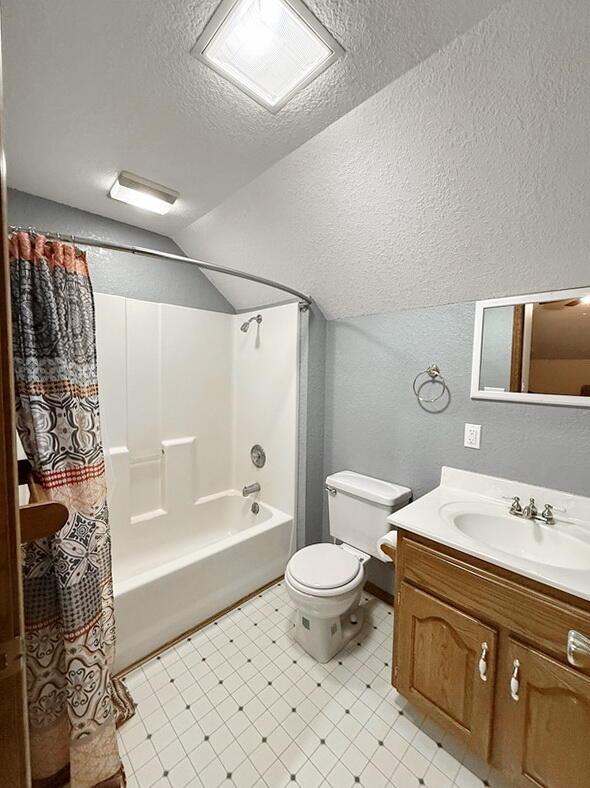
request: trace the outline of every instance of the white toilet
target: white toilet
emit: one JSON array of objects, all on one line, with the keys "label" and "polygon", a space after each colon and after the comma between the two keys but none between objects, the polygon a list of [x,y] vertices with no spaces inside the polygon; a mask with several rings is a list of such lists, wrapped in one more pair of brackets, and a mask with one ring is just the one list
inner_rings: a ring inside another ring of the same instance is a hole
[{"label": "white toilet", "polygon": [[383,560],[377,549],[377,540],[391,529],[385,518],[410,500],[411,489],[349,471],[343,471],[326,477],[326,489],[329,494],[329,514],[330,534],[342,544],[314,544],[297,551],[290,560],[286,568],[285,581],[288,593],[297,611],[294,639],[318,662],[325,663],[341,650],[362,626],[362,609],[359,603],[365,579],[365,565],[371,557]]}]

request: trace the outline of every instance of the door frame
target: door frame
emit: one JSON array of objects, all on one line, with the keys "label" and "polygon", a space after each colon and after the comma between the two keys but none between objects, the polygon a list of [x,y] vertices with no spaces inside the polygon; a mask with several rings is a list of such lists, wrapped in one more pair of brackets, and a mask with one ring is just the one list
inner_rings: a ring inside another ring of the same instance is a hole
[{"label": "door frame", "polygon": [[18,508],[18,484],[15,440],[14,383],[12,347],[7,212],[7,188],[3,130],[2,53],[0,40],[0,309],[0,772],[3,784],[23,788],[30,785],[30,770],[24,653],[23,598],[21,576],[20,528]]}]

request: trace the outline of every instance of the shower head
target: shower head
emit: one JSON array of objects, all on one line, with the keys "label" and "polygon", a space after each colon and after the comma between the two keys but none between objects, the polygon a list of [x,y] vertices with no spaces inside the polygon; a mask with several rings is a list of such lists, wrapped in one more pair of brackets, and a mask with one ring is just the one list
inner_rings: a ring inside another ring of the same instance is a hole
[{"label": "shower head", "polygon": [[240,330],[245,333],[247,333],[251,324],[254,320],[259,326],[262,321],[262,315],[258,314],[258,315],[252,317],[247,321],[240,326]]}]

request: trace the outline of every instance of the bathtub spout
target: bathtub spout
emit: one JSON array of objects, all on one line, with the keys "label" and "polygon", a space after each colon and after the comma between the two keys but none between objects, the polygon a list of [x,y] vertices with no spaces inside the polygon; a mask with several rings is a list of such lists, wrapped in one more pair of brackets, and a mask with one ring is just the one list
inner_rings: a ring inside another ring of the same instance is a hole
[{"label": "bathtub spout", "polygon": [[243,487],[242,492],[243,497],[247,497],[253,493],[260,492],[261,488],[259,483],[254,483]]}]

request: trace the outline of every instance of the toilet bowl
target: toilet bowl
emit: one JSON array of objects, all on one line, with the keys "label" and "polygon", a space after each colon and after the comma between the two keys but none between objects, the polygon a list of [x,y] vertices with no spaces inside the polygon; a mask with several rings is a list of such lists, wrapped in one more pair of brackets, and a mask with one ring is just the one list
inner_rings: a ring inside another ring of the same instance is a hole
[{"label": "toilet bowl", "polygon": [[318,662],[325,663],[341,650],[362,626],[363,618],[359,603],[365,579],[364,565],[370,557],[360,551],[353,551],[342,545],[317,544],[303,548],[292,557],[286,569],[285,580],[287,591],[297,611],[294,638]]},{"label": "toilet bowl", "polygon": [[286,568],[285,581],[288,594],[296,609],[294,637],[304,650],[318,662],[325,663],[338,653],[363,626],[363,609],[359,604],[366,576],[365,567],[371,557],[384,561],[376,543],[390,528],[386,520],[389,514],[409,501],[412,492],[408,488],[348,471],[330,475],[326,480],[326,489],[329,494],[329,512],[330,534],[342,544],[315,544],[302,548],[293,555]]}]

